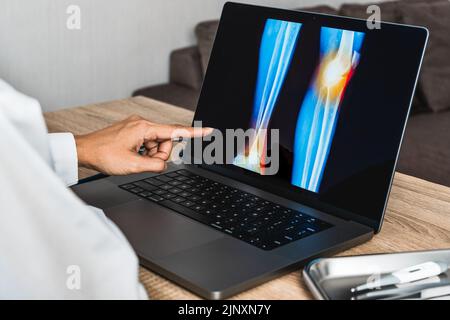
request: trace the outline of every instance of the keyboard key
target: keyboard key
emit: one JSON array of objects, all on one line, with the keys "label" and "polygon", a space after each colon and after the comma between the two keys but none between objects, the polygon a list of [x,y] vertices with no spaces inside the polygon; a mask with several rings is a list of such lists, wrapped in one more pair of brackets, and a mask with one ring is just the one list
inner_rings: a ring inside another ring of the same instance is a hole
[{"label": "keyboard key", "polygon": [[160,186],[164,184],[164,183],[154,178],[150,178],[143,180],[147,183],[151,184],[155,186]]},{"label": "keyboard key", "polygon": [[177,171],[177,173],[184,176],[189,176],[187,177],[191,176],[194,176],[194,174],[186,170],[181,170]]},{"label": "keyboard key", "polygon": [[192,194],[188,192],[184,191],[185,192],[182,192],[179,194],[180,196],[188,198],[188,197],[192,196]]},{"label": "keyboard key", "polygon": [[134,188],[129,190],[129,191],[133,193],[138,194],[145,191],[144,189],[137,187]]},{"label": "keyboard key", "polygon": [[171,193],[167,193],[161,196],[164,197],[166,199],[171,199],[176,197],[176,195]]},{"label": "keyboard key", "polygon": [[200,205],[196,205],[192,207],[192,209],[199,212],[204,210],[206,208]]},{"label": "keyboard key", "polygon": [[155,178],[163,182],[168,182],[172,181],[172,178],[162,175],[163,176],[158,176]]},{"label": "keyboard key", "polygon": [[257,233],[258,233],[259,229],[255,227],[252,227],[243,231],[248,235],[253,235]]},{"label": "keyboard key", "polygon": [[291,242],[283,236],[280,236],[277,240],[273,240],[273,244],[277,246],[281,246],[289,242]]},{"label": "keyboard key", "polygon": [[200,210],[200,211],[202,214],[207,215],[209,216],[214,214],[214,211],[208,208],[204,208],[206,209]]},{"label": "keyboard key", "polygon": [[139,197],[140,196],[145,198],[151,196],[152,194],[151,192],[145,191],[146,192],[139,193]]},{"label": "keyboard key", "polygon": [[293,237],[289,236],[285,236],[283,237],[289,241],[293,241],[295,239]]},{"label": "keyboard key", "polygon": [[153,195],[146,198],[148,199],[155,202],[159,202],[164,200],[165,199],[161,197],[156,195]]},{"label": "keyboard key", "polygon": [[178,188],[172,188],[167,191],[169,191],[174,194],[178,194],[184,191]]},{"label": "keyboard key", "polygon": [[234,230],[230,229],[232,228],[227,228],[223,230],[225,231],[225,232],[232,235],[233,233],[234,235]]},{"label": "keyboard key", "polygon": [[259,237],[252,237],[248,239],[248,243],[255,245],[259,245],[261,242],[261,238]]},{"label": "keyboard key", "polygon": [[211,226],[217,229],[221,230],[224,228],[219,225],[215,223],[212,223]]},{"label": "keyboard key", "polygon": [[134,185],[143,189],[147,191],[150,191],[157,190],[157,187],[147,183],[143,181],[138,181],[140,182],[135,182]]},{"label": "keyboard key", "polygon": [[191,207],[195,205],[195,203],[191,201],[184,201],[186,202],[181,202],[180,204],[186,207]]},{"label": "keyboard key", "polygon": [[180,175],[175,172],[171,172],[173,173],[169,173],[165,175],[171,178],[175,178],[179,176]]},{"label": "keyboard key", "polygon": [[261,214],[257,212],[253,212],[248,215],[253,218],[257,218],[261,216]]},{"label": "keyboard key", "polygon": [[172,201],[167,200],[159,203],[159,204],[175,211],[193,219],[202,223],[206,225],[210,225],[211,221],[208,217],[202,215],[190,209]]},{"label": "keyboard key", "polygon": [[125,184],[127,185],[122,185],[121,188],[127,190],[133,189],[135,186],[132,184]]},{"label": "keyboard key", "polygon": [[251,202],[248,202],[243,204],[245,206],[243,207],[250,208],[251,208],[255,206],[255,203]]},{"label": "keyboard key", "polygon": [[173,198],[172,201],[176,203],[181,203],[186,201],[186,199],[182,197],[178,197],[180,196]]}]

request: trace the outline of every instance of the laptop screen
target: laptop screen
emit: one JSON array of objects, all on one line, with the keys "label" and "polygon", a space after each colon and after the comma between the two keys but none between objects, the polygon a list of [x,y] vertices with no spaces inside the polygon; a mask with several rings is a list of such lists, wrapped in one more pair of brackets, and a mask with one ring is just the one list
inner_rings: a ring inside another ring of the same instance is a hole
[{"label": "laptop screen", "polygon": [[300,201],[307,200],[309,205],[349,215],[377,229],[380,227],[425,45],[428,32],[424,29],[382,23],[379,29],[368,28],[366,21],[235,4],[230,3],[225,6],[195,117],[203,126],[214,127],[224,133],[229,129],[252,130],[237,145],[226,165],[213,167],[218,170],[267,190]]}]

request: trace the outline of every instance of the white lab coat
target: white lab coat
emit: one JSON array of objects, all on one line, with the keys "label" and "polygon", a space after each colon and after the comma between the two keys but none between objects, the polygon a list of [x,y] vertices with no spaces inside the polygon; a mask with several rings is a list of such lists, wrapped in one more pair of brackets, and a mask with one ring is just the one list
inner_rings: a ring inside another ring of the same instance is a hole
[{"label": "white lab coat", "polygon": [[148,297],[138,279],[138,260],[129,244],[114,224],[108,220],[100,210],[87,206],[70,191],[66,186],[77,182],[77,164],[75,143],[72,134],[48,135],[39,103],[35,100],[20,94],[0,79],[0,299],[144,299]]}]

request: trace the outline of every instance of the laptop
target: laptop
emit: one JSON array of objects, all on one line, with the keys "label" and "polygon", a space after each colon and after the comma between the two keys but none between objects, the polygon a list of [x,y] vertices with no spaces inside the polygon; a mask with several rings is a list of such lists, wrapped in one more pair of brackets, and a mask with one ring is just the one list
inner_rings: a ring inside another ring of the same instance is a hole
[{"label": "laptop", "polygon": [[236,147],[233,161],[222,164],[170,164],[164,173],[102,178],[72,187],[76,194],[89,204],[103,209],[106,214],[123,232],[140,258],[142,265],[205,298],[214,299],[226,298],[297,269],[316,257],[328,256],[370,240],[381,228],[398,156],[428,36],[426,28],[386,23],[381,23],[379,28],[369,28],[365,20],[232,3],[227,3],[224,7],[194,120],[223,132],[229,129],[256,129],[253,139],[267,141],[267,155],[278,154],[276,170],[267,175],[267,163],[246,161],[251,158],[261,157],[261,150],[252,147],[252,137]]}]

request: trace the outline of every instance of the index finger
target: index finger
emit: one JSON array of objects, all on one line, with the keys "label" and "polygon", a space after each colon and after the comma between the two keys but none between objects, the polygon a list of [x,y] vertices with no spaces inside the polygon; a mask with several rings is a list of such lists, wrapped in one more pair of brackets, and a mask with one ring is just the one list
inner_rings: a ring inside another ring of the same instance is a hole
[{"label": "index finger", "polygon": [[181,138],[198,138],[206,136],[211,134],[215,130],[212,128],[190,127],[169,125],[168,125],[152,125],[148,130],[145,139],[168,140],[173,140]]}]

